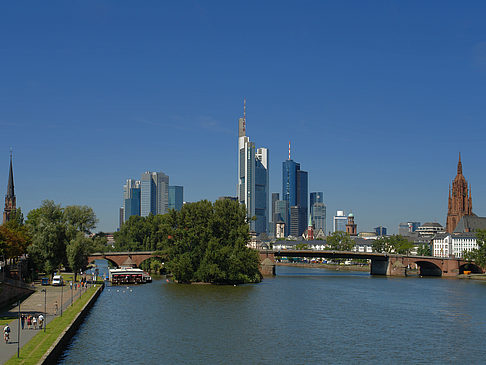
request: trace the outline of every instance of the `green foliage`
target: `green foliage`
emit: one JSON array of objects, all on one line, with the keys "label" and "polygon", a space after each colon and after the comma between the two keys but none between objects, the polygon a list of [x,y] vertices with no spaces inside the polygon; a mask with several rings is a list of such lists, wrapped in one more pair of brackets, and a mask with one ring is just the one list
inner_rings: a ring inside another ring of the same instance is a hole
[{"label": "green foliage", "polygon": [[430,246],[426,244],[423,244],[419,246],[417,250],[417,255],[422,256],[431,256],[431,250]]},{"label": "green foliage", "polygon": [[413,243],[409,241],[404,237],[400,235],[394,235],[388,236],[378,238],[372,245],[372,247],[375,252],[386,253],[392,253],[408,255],[413,247]]},{"label": "green foliage", "polygon": [[350,251],[352,250],[354,246],[354,242],[350,235],[345,232],[339,231],[337,231],[327,237],[327,243],[328,247],[326,247],[330,250],[341,251]]},{"label": "green foliage", "polygon": [[185,283],[192,282],[225,283],[230,284],[254,282],[259,282],[261,278],[258,268],[259,262],[258,252],[245,247],[249,241],[249,227],[247,222],[245,209],[237,202],[227,200],[217,201],[214,204],[205,200],[198,202],[184,205],[180,211],[172,210],[165,215],[149,216],[145,218],[132,216],[115,235],[115,248],[120,251],[157,250],[164,258],[165,266],[174,276],[177,281]]},{"label": "green foliage", "polygon": [[486,268],[486,230],[478,230],[476,233],[477,242],[478,248],[471,251],[465,253],[463,257],[467,260],[474,261],[475,264],[482,268]]},{"label": "green foliage", "polygon": [[67,232],[70,240],[75,238],[77,232],[81,232],[86,234],[90,234],[93,229],[95,228],[98,221],[94,212],[92,208],[87,206],[71,205],[73,206],[66,206],[63,210],[63,216],[68,228]]},{"label": "green foliage", "polygon": [[88,263],[87,256],[89,251],[92,244],[92,240],[85,236],[85,234],[81,232],[77,232],[76,237],[70,241],[66,249],[67,258],[69,266],[73,271],[75,275],[75,280],[78,272],[86,267]]},{"label": "green foliage", "polygon": [[298,244],[294,247],[298,250],[305,250],[309,249],[309,246],[307,244],[303,243],[300,243]]}]

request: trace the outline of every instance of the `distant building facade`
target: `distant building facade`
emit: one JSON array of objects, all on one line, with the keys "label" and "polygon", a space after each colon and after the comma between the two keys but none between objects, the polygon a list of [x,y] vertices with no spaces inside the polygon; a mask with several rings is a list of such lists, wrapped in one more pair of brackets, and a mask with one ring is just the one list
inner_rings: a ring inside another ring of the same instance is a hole
[{"label": "distant building facade", "polygon": [[351,212],[348,216],[346,226],[346,233],[350,235],[351,236],[357,236],[357,226],[355,222],[354,221],[354,216]]},{"label": "distant building facade", "polygon": [[404,236],[408,236],[416,231],[420,225],[420,222],[403,222],[399,224],[398,230],[398,234]]},{"label": "distant building facade", "polygon": [[141,183],[139,180],[127,179],[125,184],[123,188],[124,201],[123,210],[123,222],[126,222],[131,215],[137,216],[141,216]]},{"label": "distant building facade", "polygon": [[434,235],[438,233],[444,233],[445,231],[444,227],[440,224],[436,222],[427,222],[422,225],[416,229],[416,233],[417,232],[419,236],[423,236]]},{"label": "distant building facade", "polygon": [[476,235],[473,233],[446,233],[437,234],[432,240],[432,255],[436,257],[448,257],[453,256],[457,258],[463,258],[465,253],[474,250],[478,248]]},{"label": "distant building facade", "polygon": [[149,171],[142,174],[141,181],[141,216],[145,217],[151,214],[155,215],[160,214],[166,214],[168,211],[169,176],[168,176],[162,172],[151,172]]},{"label": "distant building facade", "polygon": [[344,211],[342,211],[338,210],[336,214],[337,215],[333,217],[333,232],[339,232],[337,231],[346,232],[347,217],[344,213]]},{"label": "distant building facade", "polygon": [[315,231],[321,230],[326,233],[326,207],[323,201],[323,192],[311,192],[310,195],[310,215],[312,219],[312,224]]},{"label": "distant building facade", "polygon": [[374,228],[376,236],[386,236],[387,234],[387,228],[382,226],[379,226]]},{"label": "distant building facade", "polygon": [[169,186],[168,201],[168,209],[171,210],[171,209],[175,210],[180,211],[183,205],[183,186]]},{"label": "distant building facade", "polygon": [[268,208],[269,192],[269,164],[268,149],[264,148],[260,148],[256,151],[255,145],[246,134],[246,102],[245,100],[243,117],[239,118],[238,125],[238,184],[237,191],[238,201],[246,207],[248,218],[256,217],[256,220],[250,220],[250,230],[258,233],[267,233],[268,227],[268,218],[269,212]]},{"label": "distant building facade", "polygon": [[468,184],[462,172],[462,166],[461,157],[459,153],[459,159],[457,167],[457,174],[452,183],[452,192],[450,185],[449,188],[448,211],[446,229],[447,233],[452,233],[463,216],[473,215],[472,208],[472,201],[471,192],[468,186]]}]

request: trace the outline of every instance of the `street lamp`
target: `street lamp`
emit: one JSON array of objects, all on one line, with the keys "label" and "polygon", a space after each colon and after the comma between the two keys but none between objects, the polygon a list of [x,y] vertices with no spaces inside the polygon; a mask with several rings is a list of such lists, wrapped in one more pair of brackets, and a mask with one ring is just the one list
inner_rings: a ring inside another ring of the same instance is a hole
[{"label": "street lamp", "polygon": [[61,316],[62,318],[63,310],[63,289],[64,283],[61,275],[61,299],[60,306],[61,312]]},{"label": "street lamp", "polygon": [[20,309],[20,299],[18,302],[18,333],[17,350],[17,356],[19,359],[20,347],[20,336],[21,326]]},{"label": "street lamp", "polygon": [[42,289],[41,292],[44,292],[45,296],[45,300],[44,315],[45,319],[44,317],[44,334],[46,330],[47,321],[46,304],[46,295],[47,291],[46,289]]}]

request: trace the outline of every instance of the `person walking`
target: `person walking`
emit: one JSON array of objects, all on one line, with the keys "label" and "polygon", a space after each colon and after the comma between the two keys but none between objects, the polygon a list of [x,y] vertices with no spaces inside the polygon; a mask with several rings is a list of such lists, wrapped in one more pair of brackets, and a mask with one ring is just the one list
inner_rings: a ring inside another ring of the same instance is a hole
[{"label": "person walking", "polygon": [[30,331],[31,327],[31,322],[32,324],[31,320],[32,321],[31,315],[28,315],[27,318],[27,326]]},{"label": "person walking", "polygon": [[55,315],[57,315],[58,309],[58,303],[56,299],[54,306]]},{"label": "person walking", "polygon": [[37,330],[37,319],[35,315],[34,315],[32,320],[33,324],[34,330]]},{"label": "person walking", "polygon": [[39,329],[42,329],[44,324],[44,317],[41,313],[38,318],[38,321]]},{"label": "person walking", "polygon": [[21,316],[21,326],[22,330],[24,329],[25,321],[25,316],[23,313]]}]

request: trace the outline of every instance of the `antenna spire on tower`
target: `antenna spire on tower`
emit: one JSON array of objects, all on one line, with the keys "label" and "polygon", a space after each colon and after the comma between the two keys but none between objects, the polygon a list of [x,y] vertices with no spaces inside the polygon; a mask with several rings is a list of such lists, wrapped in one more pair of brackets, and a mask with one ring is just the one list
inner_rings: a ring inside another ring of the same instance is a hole
[{"label": "antenna spire on tower", "polygon": [[289,160],[291,160],[291,143],[289,140]]}]

